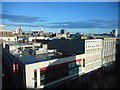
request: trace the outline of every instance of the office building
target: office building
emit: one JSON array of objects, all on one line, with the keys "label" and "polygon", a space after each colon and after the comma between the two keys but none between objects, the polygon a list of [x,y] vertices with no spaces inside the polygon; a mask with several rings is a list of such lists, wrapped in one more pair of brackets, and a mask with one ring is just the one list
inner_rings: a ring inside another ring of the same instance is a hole
[{"label": "office building", "polygon": [[15,85],[16,87],[33,88],[45,88],[59,85],[70,80],[81,76],[82,75],[92,72],[95,70],[101,69],[103,66],[106,70],[110,69],[115,61],[116,45],[116,39],[114,38],[100,38],[98,39],[91,39],[71,40],[49,40],[47,44],[39,43],[38,42],[37,47],[33,47],[36,45],[25,45],[21,46],[21,43],[18,48],[14,45],[8,44],[4,45],[3,50],[3,54],[4,62],[8,65],[11,77],[15,77],[11,81],[16,82]]},{"label": "office building", "polygon": [[22,35],[22,27],[20,27],[22,26],[18,27],[18,35]]},{"label": "office building", "polygon": [[67,34],[67,30],[63,29],[61,29],[60,33],[61,31],[61,34]]},{"label": "office building", "polygon": [[[103,38],[102,43],[102,65],[108,69],[109,69],[110,64],[111,66],[115,66],[111,64],[115,64],[116,56],[116,38]],[[110,68],[111,68],[111,67],[110,66]]]},{"label": "office building", "polygon": [[86,73],[92,71],[101,67],[101,61],[102,47],[102,40],[100,39],[89,39],[85,40],[85,49],[86,61],[86,65],[85,63],[86,67],[85,73],[86,71]]},{"label": "office building", "polygon": [[[9,54],[8,51],[8,50],[3,48],[3,58],[5,63],[8,64],[9,69],[11,77],[13,77],[12,81],[15,82],[15,87],[30,88],[43,88],[48,87],[55,84],[60,83],[61,83],[64,81],[70,79],[68,78],[72,78],[80,76],[83,72],[82,73],[84,67],[83,62],[85,56],[83,55],[85,54],[70,56],[65,56],[61,53],[56,51],[57,50],[52,49],[52,50],[41,48],[32,48],[28,50],[27,48],[22,50],[13,49],[9,50]],[[34,55],[34,53],[33,52],[39,52]]]},{"label": "office building", "polygon": [[117,30],[112,30],[112,32],[110,32],[111,36],[116,37],[118,36],[118,30],[116,29]]},{"label": "office building", "polygon": [[17,37],[15,36],[13,36],[13,32],[10,30],[0,30],[0,40],[5,41],[9,41],[9,42],[13,41],[17,41]]}]

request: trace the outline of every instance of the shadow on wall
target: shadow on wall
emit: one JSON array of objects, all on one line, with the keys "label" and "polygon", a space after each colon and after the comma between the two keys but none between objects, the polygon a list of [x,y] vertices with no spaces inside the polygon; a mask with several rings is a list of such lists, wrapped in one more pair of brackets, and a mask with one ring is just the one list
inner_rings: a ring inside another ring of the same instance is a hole
[{"label": "shadow on wall", "polygon": [[84,47],[85,49],[85,44],[84,46],[85,42],[84,44],[85,40],[80,39],[82,40],[69,40],[65,39],[67,40],[63,40],[59,39],[61,40],[53,40],[49,42],[48,43],[48,49],[58,49],[56,50],[65,54],[71,55],[75,54],[74,55],[80,54],[84,54],[85,52]]}]

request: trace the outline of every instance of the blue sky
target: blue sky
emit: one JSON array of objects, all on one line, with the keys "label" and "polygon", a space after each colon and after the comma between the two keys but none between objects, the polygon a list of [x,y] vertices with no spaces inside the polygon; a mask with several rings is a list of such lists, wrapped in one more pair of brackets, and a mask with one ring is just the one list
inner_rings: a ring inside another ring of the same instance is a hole
[{"label": "blue sky", "polygon": [[118,3],[116,2],[3,2],[2,6],[3,14],[3,23],[7,29],[9,29],[14,30],[16,27],[21,26],[23,27],[23,31],[28,31],[31,29],[40,29],[40,28],[44,29],[45,32],[60,32],[60,28],[64,28],[70,32],[76,32],[95,33],[107,33],[111,31],[113,29],[117,29],[118,13]]}]

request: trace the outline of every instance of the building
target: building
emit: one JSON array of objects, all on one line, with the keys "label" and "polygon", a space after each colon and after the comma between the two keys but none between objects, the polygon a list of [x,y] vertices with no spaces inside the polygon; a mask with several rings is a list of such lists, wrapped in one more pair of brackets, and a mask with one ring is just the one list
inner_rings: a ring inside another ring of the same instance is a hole
[{"label": "building", "polygon": [[34,37],[28,37],[28,41],[31,42],[35,42],[39,40],[45,40],[47,38],[42,36],[36,37],[38,36]]},{"label": "building", "polygon": [[63,29],[61,29],[60,33],[63,34],[67,34],[67,30]]},{"label": "building", "polygon": [[0,30],[3,30],[4,29],[4,25],[1,25],[0,23]]},{"label": "building", "polygon": [[86,65],[85,68],[86,66],[85,70],[86,68],[85,72],[87,73],[96,69],[100,68],[101,66],[101,61],[102,47],[102,40],[100,39],[88,39],[86,40],[85,41],[85,56],[86,54],[85,58],[86,56],[85,60],[86,60],[85,64]]},{"label": "building", "polygon": [[116,56],[116,38],[103,38],[102,43],[102,63],[103,67],[107,68],[105,69],[114,68],[112,67],[108,67],[111,66],[115,66],[112,64],[115,64]]},{"label": "building", "polygon": [[0,37],[0,40],[9,42],[13,42],[17,41],[17,37],[13,36],[14,37]]},{"label": "building", "polygon": [[[15,85],[15,87],[30,88],[43,88],[48,87],[52,85],[57,84],[69,79],[70,78],[72,78],[80,76],[83,72],[82,67],[84,66],[83,63],[84,58],[84,54],[71,56],[65,56],[61,53],[56,51],[57,50],[51,50],[47,49],[39,48],[42,54],[41,54],[34,55],[28,52],[31,52],[26,50],[26,48],[24,51],[16,53],[15,52],[14,50],[9,50],[9,54],[8,51],[8,50],[3,48],[3,54],[4,62],[8,65],[11,77],[15,77],[11,80],[14,82],[16,82]],[[17,50],[16,48],[15,50]],[[34,50],[36,50],[35,48]]]},{"label": "building", "polygon": [[48,48],[51,49],[56,49],[64,54],[68,55],[72,55],[85,54],[85,73],[89,72],[93,70],[101,67],[101,60],[102,44],[102,39],[85,39],[87,40],[83,39],[78,39],[80,40],[76,39],[71,39],[73,40],[53,40],[50,42],[48,42]]},{"label": "building", "polygon": [[38,48],[42,47],[41,43],[31,43],[33,42],[29,43],[30,42],[26,43],[14,42],[9,43],[5,42],[4,44],[3,42],[3,47],[6,48],[7,51],[11,51],[20,50],[24,49],[22,50],[27,49],[34,48]]},{"label": "building", "polygon": [[0,37],[12,37],[13,36],[13,32],[10,30],[0,30]]},{"label": "building", "polygon": [[22,35],[22,27],[20,27],[22,26],[18,27],[18,35]]},{"label": "building", "polygon": [[3,29],[4,25],[0,26],[2,27],[0,31],[0,40],[5,41],[9,41],[9,42],[13,41],[17,41],[17,37],[14,36],[12,31],[10,30],[4,29],[4,27]]},{"label": "building", "polygon": [[103,66],[105,70],[108,70],[108,68],[113,66],[115,61],[116,45],[116,39],[114,38],[101,38],[97,39],[90,39],[70,40],[49,40],[47,44],[41,44],[41,43],[36,47],[33,45],[29,47],[29,44],[27,48],[23,48],[24,46],[17,45],[20,47],[14,48],[15,45],[6,44],[3,48],[3,56],[5,64],[7,64],[9,68],[8,68],[11,74],[9,74],[13,77],[12,81],[17,83],[15,83],[16,88],[17,87],[32,88],[45,88],[59,85],[70,80],[92,72],[102,68]]},{"label": "building", "polygon": [[30,32],[31,34],[36,36],[41,35],[43,35],[43,29],[40,29],[36,30],[30,30]]},{"label": "building", "polygon": [[109,33],[111,33],[111,36],[116,37],[118,36],[118,30],[111,30],[113,31]]},{"label": "building", "polygon": [[73,55],[80,54],[84,54],[85,52],[84,47],[85,49],[85,40],[81,40],[73,39],[75,40],[65,39],[66,40],[62,39],[57,39],[59,40],[55,40],[47,41],[48,47],[50,49],[57,49],[58,51],[63,53],[67,55]]}]

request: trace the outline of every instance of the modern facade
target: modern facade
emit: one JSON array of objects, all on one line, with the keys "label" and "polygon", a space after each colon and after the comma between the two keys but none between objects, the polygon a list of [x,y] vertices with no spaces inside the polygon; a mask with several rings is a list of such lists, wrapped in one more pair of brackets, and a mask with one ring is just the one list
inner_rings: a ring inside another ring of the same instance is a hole
[{"label": "modern facade", "polygon": [[[73,79],[76,77],[80,77],[80,76],[93,71],[102,67],[106,67],[106,68],[112,65],[111,62],[114,62],[115,60],[116,46],[116,39],[114,38],[104,38],[100,39],[92,39],[72,40],[53,40],[49,41],[49,43],[42,45],[41,43],[37,45],[40,47],[29,47],[29,49],[26,48],[22,49],[16,48],[13,51],[13,46],[11,50],[9,45],[3,48],[3,58],[5,59],[4,62],[9,66],[9,70],[13,78],[13,82],[16,82],[16,87],[33,88],[46,88],[51,86],[54,85],[60,84],[69,80],[69,79]],[[31,53],[31,50],[39,53],[36,54],[32,53]],[[18,53],[16,53],[14,52],[18,49]],[[9,47],[9,50],[7,50],[8,48],[6,47]],[[23,47],[25,46],[20,46]],[[18,86],[17,84],[18,82]]]},{"label": "modern facade", "polygon": [[115,64],[116,56],[116,38],[103,38],[102,43],[103,47],[102,45],[102,65],[108,67],[108,69],[110,65]]},{"label": "modern facade", "polygon": [[100,39],[89,39],[85,40],[85,53],[86,57],[85,55],[86,59],[84,60],[86,60],[85,64],[86,62],[85,66],[86,64],[85,68],[86,66],[85,71],[86,73],[99,68],[101,67],[101,61],[102,47],[102,40]]},{"label": "modern facade", "polygon": [[84,54],[71,56],[65,56],[58,52],[53,52],[56,50],[47,50],[47,53],[45,48],[44,50],[43,48],[42,54],[34,55],[30,54],[29,51],[25,50],[21,53],[16,53],[12,50],[9,51],[9,54],[7,49],[3,49],[3,58],[7,60],[4,60],[9,67],[11,74],[12,77],[14,77],[13,82],[18,82],[15,84],[17,84],[21,86],[19,86],[18,87],[31,88],[42,88],[47,87],[56,83],[58,83],[67,79],[71,78],[75,76],[80,76],[83,72],[82,67],[84,66],[83,64],[84,56],[85,58]]}]

